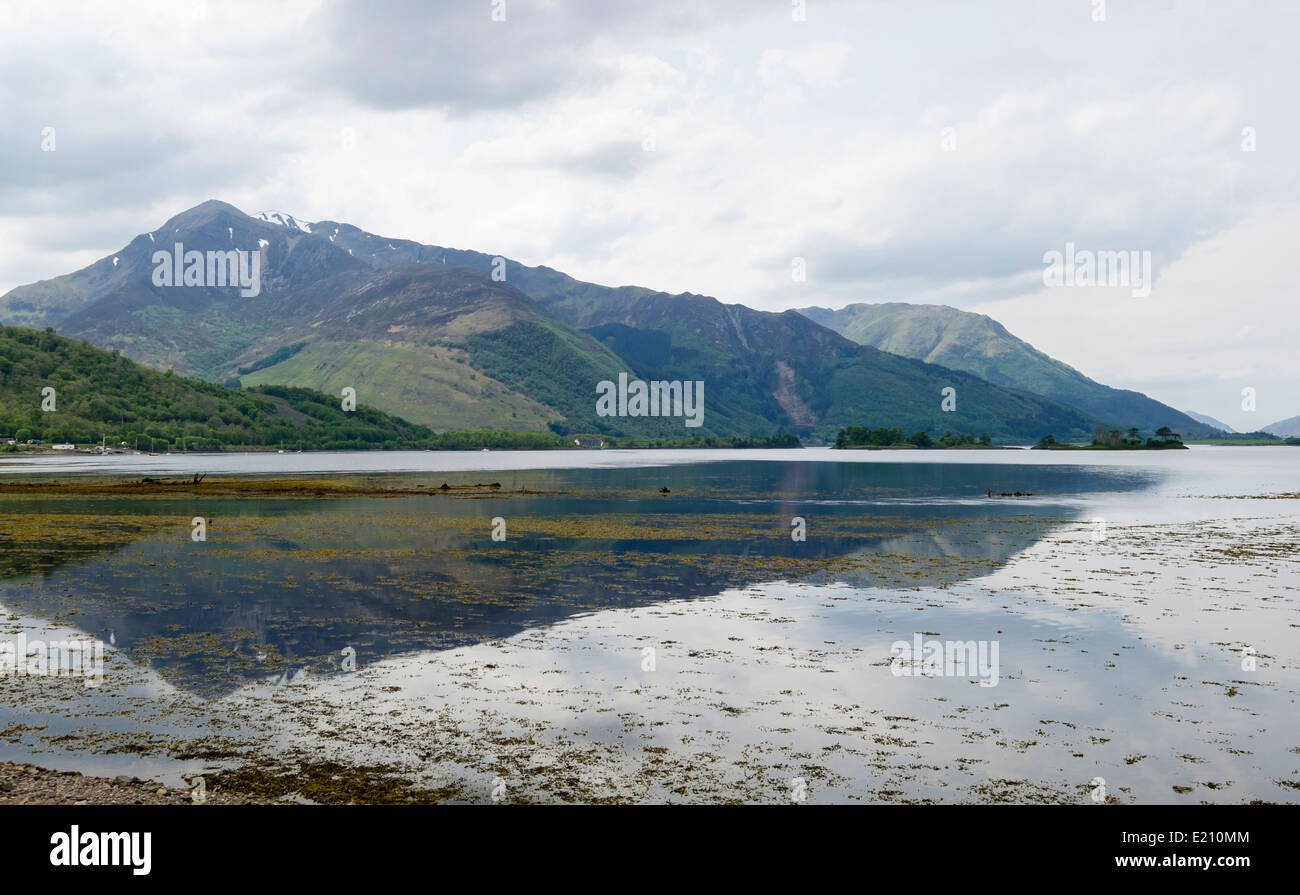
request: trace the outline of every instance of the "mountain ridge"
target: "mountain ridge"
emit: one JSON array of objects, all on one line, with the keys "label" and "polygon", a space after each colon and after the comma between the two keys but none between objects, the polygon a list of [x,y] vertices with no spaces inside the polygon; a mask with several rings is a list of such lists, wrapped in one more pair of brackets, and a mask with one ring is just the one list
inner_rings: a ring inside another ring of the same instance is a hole
[{"label": "mountain ridge", "polygon": [[1277,421],[1261,428],[1262,431],[1284,438],[1295,437],[1300,437],[1300,415]]},{"label": "mountain ridge", "polygon": [[[1084,436],[1101,420],[1070,405],[1020,388],[999,386],[970,374],[858,344],[794,311],[767,312],[688,292],[674,296],[641,287],[606,287],[579,281],[551,268],[530,268],[497,256],[383,237],[334,220],[307,222],[280,211],[251,216],[224,202],[209,200],[170,218],[161,228],[136,237],[122,251],[73,273],[12,290],[0,299],[0,321],[29,318],[156,366],[232,384],[303,386],[329,391],[352,384],[369,404],[433,428],[483,427],[655,437],[767,435],[783,429],[826,442],[848,425],[887,425],[932,431],[988,432],[999,441],[1031,441],[1049,432],[1065,438]],[[705,427],[685,433],[677,421],[595,415],[595,385],[624,372],[643,378],[708,381]],[[198,251],[263,251],[261,294],[255,301],[220,287],[162,288],[150,281],[153,251],[179,242]],[[942,410],[945,388],[957,389],[956,412]]]},{"label": "mountain ridge", "polygon": [[1141,393],[1100,384],[1074,368],[1047,355],[1010,333],[1001,323],[987,316],[946,306],[891,302],[874,304],[852,304],[837,310],[815,307],[800,309],[801,313],[859,343],[971,373],[996,384],[1023,389],[1072,405],[1105,421],[1109,426],[1126,429],[1132,425],[1148,433],[1166,425],[1190,437],[1211,437],[1221,431]]},{"label": "mountain ridge", "polygon": [[1232,427],[1211,416],[1190,411],[1182,411],[1188,416],[1203,424],[1215,427],[1229,434],[1233,434],[1237,431]]}]

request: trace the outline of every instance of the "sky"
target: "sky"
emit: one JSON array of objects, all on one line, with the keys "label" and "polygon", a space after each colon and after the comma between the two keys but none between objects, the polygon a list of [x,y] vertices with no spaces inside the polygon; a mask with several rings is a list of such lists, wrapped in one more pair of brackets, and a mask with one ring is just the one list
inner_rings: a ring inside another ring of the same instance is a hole
[{"label": "sky", "polygon": [[[1300,412],[1295,366],[1300,219],[1298,4],[1281,0],[1045,0],[990,2],[735,0],[648,3],[605,0],[464,0],[460,2],[58,2],[6,3],[0,48],[0,291],[84,267],[205,199],[222,199],[250,213],[275,208],[305,220],[342,220],[379,234],[502,255],[599,283],[700,293],[766,310],[886,301],[946,304],[989,315],[1038,348],[1106,384],[1134,389],[1249,431]],[[1081,252],[1149,252],[1152,284],[1048,286],[1045,256]]]}]

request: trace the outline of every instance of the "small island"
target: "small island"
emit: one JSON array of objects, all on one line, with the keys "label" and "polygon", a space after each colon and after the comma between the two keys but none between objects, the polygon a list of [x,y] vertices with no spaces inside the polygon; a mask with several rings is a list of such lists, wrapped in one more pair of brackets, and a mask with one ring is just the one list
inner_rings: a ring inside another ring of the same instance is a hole
[{"label": "small island", "polygon": [[1117,429],[1109,430],[1102,426],[1096,426],[1090,444],[1060,443],[1050,434],[1044,436],[1030,449],[1043,450],[1153,450],[1188,449],[1179,434],[1174,432],[1168,426],[1163,426],[1156,430],[1153,436],[1143,439],[1138,428],[1132,427],[1125,432]]},{"label": "small island", "polygon": [[987,433],[976,436],[972,434],[955,434],[949,431],[936,439],[923,430],[918,431],[908,438],[899,428],[847,427],[838,431],[834,448],[839,449],[1005,449],[992,444],[991,436]]}]

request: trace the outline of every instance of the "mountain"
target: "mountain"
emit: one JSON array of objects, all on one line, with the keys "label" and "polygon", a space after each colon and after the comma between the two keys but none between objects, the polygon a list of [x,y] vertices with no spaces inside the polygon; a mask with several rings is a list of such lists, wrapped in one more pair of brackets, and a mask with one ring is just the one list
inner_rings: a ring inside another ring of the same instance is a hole
[{"label": "mountain", "polygon": [[[12,290],[0,299],[0,320],[44,325],[143,362],[221,383],[307,387],[334,395],[351,385],[362,403],[436,429],[482,428],[674,438],[715,435],[764,435],[785,429],[827,441],[844,425],[871,425],[990,434],[999,441],[1029,441],[1049,432],[1063,438],[1085,436],[1100,420],[1062,402],[856,343],[795,312],[762,312],[705,296],[583,283],[546,267],[530,268],[496,256],[383,237],[334,221],[304,222],[280,211],[249,216],[225,203],[211,200],[185,212],[82,271]],[[680,418],[601,417],[596,414],[597,384],[624,372],[631,378],[703,381],[707,411],[700,428],[686,428]],[[159,282],[153,254],[179,245],[185,253],[238,250],[257,254],[261,283],[250,298],[231,285],[170,286]],[[956,389],[956,412],[941,411],[942,389]]]},{"label": "mountain", "polygon": [[1219,426],[1205,423],[1135,391],[1123,390],[1102,385],[1018,339],[990,317],[945,306],[886,303],[850,305],[840,310],[813,307],[800,310],[804,315],[856,342],[893,353],[969,372],[990,382],[1043,395],[1079,409],[1104,421],[1109,427],[1126,429],[1134,425],[1148,434],[1165,425],[1187,437],[1207,437],[1218,434]]},{"label": "mountain", "polygon": [[421,446],[437,442],[432,432],[362,405],[345,414],[336,399],[306,390],[280,388],[261,391],[235,390],[139,365],[117,353],[43,331],[0,325],[0,435],[51,442],[91,443],[105,438],[110,445],[153,438],[161,448],[184,439],[189,448],[214,449],[224,445],[274,445],[281,442],[311,448],[341,449],[383,446]]},{"label": "mountain", "polygon": [[[472,270],[410,265],[379,270],[331,242],[330,235],[279,212],[250,217],[224,202],[208,201],[173,218],[156,231],[136,237],[122,251],[73,274],[16,289],[0,299],[0,319],[56,326],[62,334],[119,351],[144,363],[222,383],[298,385],[338,395],[343,387],[356,388],[359,401],[439,429],[483,428],[540,431],[566,420],[579,430],[648,434],[649,426],[598,427],[594,412],[595,383],[626,369],[625,363],[588,337],[559,323],[521,292]],[[188,251],[258,250],[263,258],[260,294],[248,299],[230,286],[155,287],[153,252],[173,249],[176,242]],[[472,337],[488,333],[498,336],[470,353]]]},{"label": "mountain", "polygon": [[[728,415],[726,432],[765,422],[829,439],[842,426],[887,420],[908,430],[988,432],[1000,441],[1032,440],[1051,430],[1067,437],[1085,435],[1099,421],[1075,409],[1016,389],[991,389],[977,378],[867,350],[790,312],[775,314],[688,293],[673,295],[637,286],[609,287],[580,281],[548,267],[529,267],[499,256],[375,235],[344,223],[324,221],[310,225],[316,233],[327,234],[353,256],[381,269],[411,263],[465,267],[501,276],[560,320],[587,333],[625,359],[644,378],[699,379],[708,383],[711,414],[718,398]],[[949,385],[959,390],[958,412],[941,411],[940,391]]]},{"label": "mountain", "polygon": [[1199,422],[1216,428],[1230,434],[1234,433],[1236,430],[1224,423],[1208,415],[1196,413],[1191,411],[1183,411],[1186,415]]},{"label": "mountain", "polygon": [[[909,431],[990,433],[997,441],[1029,440],[1052,430],[1081,436],[1094,421],[1076,410],[1029,393],[997,387],[969,374],[932,365],[855,344],[793,312],[769,313],[690,294],[672,296],[652,293],[589,318],[600,322],[585,330],[654,378],[669,371],[708,382],[712,393],[763,417],[781,416],[825,439],[852,420],[888,422]],[[955,412],[943,411],[942,400],[946,388],[954,388]]]},{"label": "mountain", "polygon": [[1300,437],[1300,416],[1293,416],[1293,417],[1278,421],[1264,427],[1260,430],[1283,438]]},{"label": "mountain", "polygon": [[[159,288],[152,285],[151,278],[156,266],[152,259],[155,251],[173,251],[177,242],[187,251],[232,250],[257,251],[269,262],[260,268],[264,291],[290,292],[337,275],[364,273],[370,266],[307,237],[307,233],[246,215],[227,204],[212,199],[174,217],[157,230],[138,235],[120,251],[74,273],[16,288],[0,298],[0,323],[37,328],[52,326],[64,331],[89,327],[108,316],[109,306],[102,301],[112,295],[114,301],[128,300],[123,313],[139,315],[148,302],[166,296],[175,307],[186,312],[203,311],[202,333],[193,336],[197,344],[209,335],[215,343],[239,337],[219,324],[248,302],[228,287]],[[178,372],[195,362],[177,356]],[[98,309],[87,319],[78,316],[92,308]],[[206,318],[215,314],[218,323],[210,324]]]}]

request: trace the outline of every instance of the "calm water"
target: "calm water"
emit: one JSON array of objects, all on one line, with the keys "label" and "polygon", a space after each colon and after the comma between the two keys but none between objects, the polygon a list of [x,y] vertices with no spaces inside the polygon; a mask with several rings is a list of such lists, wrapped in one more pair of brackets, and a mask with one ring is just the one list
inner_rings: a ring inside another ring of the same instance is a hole
[{"label": "calm water", "polygon": [[[106,645],[104,683],[89,689],[77,676],[1,678],[0,757],[95,772],[132,774],[174,782],[255,758],[390,766],[426,786],[453,786],[465,800],[487,800],[502,783],[510,797],[546,801],[837,801],[1091,801],[1103,779],[1107,798],[1124,802],[1300,800],[1300,727],[1294,709],[1300,606],[1297,501],[1300,451],[1286,448],[1201,448],[1175,453],[716,451],[619,451],[59,457],[0,462],[0,474],[365,474],[409,486],[500,482],[502,494],[301,498],[0,496],[0,607],[6,611],[5,639],[90,635]],[[967,676],[900,677],[891,672],[891,644],[918,636],[998,645],[997,686]],[[206,542],[189,538],[194,516],[209,520]],[[807,540],[791,539],[794,517],[802,518]],[[493,519],[504,521],[505,540],[492,540]]]}]

